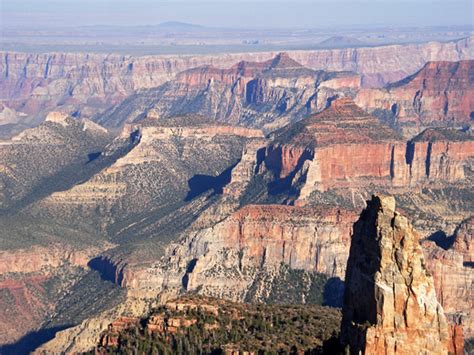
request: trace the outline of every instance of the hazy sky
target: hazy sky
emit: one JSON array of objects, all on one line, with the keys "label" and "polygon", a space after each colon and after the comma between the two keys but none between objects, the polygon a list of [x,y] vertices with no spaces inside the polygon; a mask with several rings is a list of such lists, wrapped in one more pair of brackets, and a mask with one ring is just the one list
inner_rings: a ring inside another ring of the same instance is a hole
[{"label": "hazy sky", "polygon": [[1,26],[35,26],[94,25],[98,24],[111,25],[148,25],[168,21],[179,21],[218,27],[302,27],[311,28],[346,25],[397,26],[473,25],[473,9],[472,0],[367,0],[363,1],[337,0],[298,0],[292,1],[270,0],[205,0],[170,0],[166,1],[156,0],[0,0]]}]

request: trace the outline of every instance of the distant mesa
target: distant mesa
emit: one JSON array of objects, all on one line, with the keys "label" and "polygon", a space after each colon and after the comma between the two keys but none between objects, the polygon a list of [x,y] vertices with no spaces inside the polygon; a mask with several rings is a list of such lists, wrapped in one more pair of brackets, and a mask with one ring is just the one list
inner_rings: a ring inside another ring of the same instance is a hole
[{"label": "distant mesa", "polygon": [[318,44],[318,47],[329,48],[354,47],[358,47],[367,45],[366,43],[356,38],[347,36],[334,36],[324,40]]},{"label": "distant mesa", "polygon": [[176,21],[167,21],[169,22],[164,22],[157,25],[158,28],[162,29],[178,31],[194,31],[203,29],[206,27],[199,25],[182,22]]}]

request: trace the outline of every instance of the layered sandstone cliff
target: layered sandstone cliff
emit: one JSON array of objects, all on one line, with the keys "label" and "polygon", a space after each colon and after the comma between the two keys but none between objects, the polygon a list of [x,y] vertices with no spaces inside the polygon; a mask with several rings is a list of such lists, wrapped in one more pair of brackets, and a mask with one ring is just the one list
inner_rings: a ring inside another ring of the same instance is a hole
[{"label": "layered sandstone cliff", "polygon": [[[204,65],[213,65],[217,67],[228,67],[241,60],[254,61],[264,61],[272,58],[278,53],[245,53],[208,56],[159,56],[137,57],[113,55],[60,53],[50,54],[35,54],[3,52],[0,56],[0,99],[5,106],[2,124],[11,123],[35,124],[42,120],[47,112],[60,105],[70,113],[75,113],[87,117],[122,100],[137,90],[156,87],[173,78],[178,72]],[[379,86],[402,79],[418,70],[428,61],[441,60],[457,61],[474,57],[472,41],[471,37],[454,42],[399,45],[386,46],[371,48],[358,48],[289,52],[290,56],[306,67],[317,70],[342,71],[352,71],[361,74],[363,86]]]},{"label": "layered sandstone cliff", "polygon": [[[286,265],[291,269],[326,275],[328,277],[342,278],[345,268],[344,261],[347,256],[350,231],[355,216],[352,212],[334,208],[304,208],[275,205],[250,205],[238,210],[213,226],[188,232],[187,238],[178,244],[172,245],[166,258],[149,268],[131,268],[125,271],[125,279],[130,295],[151,295],[166,289],[178,291],[182,286],[187,291],[195,291],[205,295],[221,297],[237,301],[265,300],[272,292],[273,285],[281,275],[281,266]],[[228,287],[228,281],[232,279],[232,287]]]},{"label": "layered sandstone cliff", "polygon": [[362,90],[358,93],[356,101],[360,106],[372,111],[386,110],[392,117],[393,122],[402,128],[408,136],[412,135],[429,126],[460,126],[471,122],[474,110],[474,60],[465,60],[467,61],[451,62],[444,61],[427,63],[420,71],[398,82],[391,84],[384,89],[370,89]]},{"label": "layered sandstone cliff", "polygon": [[393,130],[359,108],[350,98],[336,99],[327,110],[277,131],[272,139],[272,143],[266,149],[264,160],[266,169],[272,172],[275,180],[286,181],[292,186],[302,175],[304,183],[300,185],[298,198],[301,203],[311,198],[311,193],[322,192],[334,189],[366,189],[370,186],[379,186],[385,189],[396,189],[415,188],[426,185],[436,186],[449,183],[466,182],[465,168],[471,166],[474,153],[474,139],[471,132],[452,129],[429,129],[407,142]]},{"label": "layered sandstone cliff", "polygon": [[176,75],[175,79],[157,88],[139,92],[97,118],[98,122],[109,127],[119,127],[125,122],[135,122],[142,121],[144,117],[164,120],[173,117],[192,113],[211,118],[216,121],[252,127],[265,127],[269,129],[283,125],[289,121],[296,121],[308,114],[320,111],[326,107],[329,99],[337,95],[353,95],[360,87],[360,75],[350,72],[334,72],[316,71],[305,67],[293,59],[286,53],[281,53],[272,59],[261,62],[242,61],[227,69],[221,69],[211,66],[205,66],[187,70]]},{"label": "layered sandstone cliff", "polygon": [[418,235],[406,218],[396,212],[395,198],[391,197],[374,196],[354,227],[350,254],[347,265],[341,336],[342,341],[352,354],[447,354],[450,340],[448,324],[441,305],[437,301],[433,279],[426,269]]},{"label": "layered sandstone cliff", "polygon": [[461,223],[457,229],[453,237],[437,240],[438,245],[434,241],[426,240],[422,244],[425,256],[426,266],[429,271],[433,276],[437,297],[440,303],[443,307],[452,324],[461,326],[465,337],[470,338],[474,336],[474,327],[472,311],[474,300],[474,276],[471,256],[472,252],[473,219],[472,217]]}]

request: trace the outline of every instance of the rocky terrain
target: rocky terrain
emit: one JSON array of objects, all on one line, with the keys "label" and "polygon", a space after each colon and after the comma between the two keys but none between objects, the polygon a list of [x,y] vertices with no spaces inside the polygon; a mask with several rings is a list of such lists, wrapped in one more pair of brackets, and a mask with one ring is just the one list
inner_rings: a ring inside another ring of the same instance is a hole
[{"label": "rocky terrain", "polygon": [[385,119],[389,120],[392,124],[403,128],[407,135],[413,135],[428,127],[451,125],[456,126],[468,125],[473,120],[474,114],[473,86],[474,80],[474,60],[455,62],[429,62],[418,72],[398,82],[390,84],[385,89],[363,89],[357,94],[356,102],[361,106],[371,111],[375,111],[381,114],[385,109]]},{"label": "rocky terrain", "polygon": [[[434,276],[434,288],[445,308],[451,325],[463,325],[466,338],[471,337],[469,302],[455,302],[455,295],[471,296],[470,265],[457,261],[451,266],[433,241],[440,230],[450,235],[461,222],[471,216],[473,207],[469,192],[472,181],[472,134],[454,129],[430,129],[408,142],[395,131],[361,110],[349,99],[333,100],[331,107],[321,113],[276,132],[267,141],[260,137],[251,139],[241,147],[240,159],[229,173],[220,195],[196,194],[180,212],[189,211],[199,206],[192,219],[178,227],[179,233],[170,240],[167,224],[158,218],[152,229],[147,229],[148,223],[133,225],[132,230],[137,242],[132,253],[119,232],[115,241],[123,243],[121,247],[106,253],[100,261],[112,280],[127,288],[128,303],[61,333],[42,349],[62,349],[67,344],[74,343],[74,351],[86,351],[97,341],[98,335],[114,319],[124,316],[139,316],[140,312],[130,310],[130,304],[143,304],[143,298],[158,302],[189,292],[241,301],[312,303],[340,306],[352,225],[367,196],[378,190],[394,193],[402,210],[413,215],[413,221],[427,240],[423,244],[427,267]],[[322,158],[331,157],[332,149],[336,152],[328,162],[327,174],[321,181],[309,179],[304,170],[317,163],[318,151],[323,151]],[[62,202],[51,197],[41,202],[42,211],[60,205],[63,212],[70,203],[65,203],[75,188],[60,194]],[[361,152],[361,158],[352,162],[349,158],[358,148]],[[368,146],[374,146],[374,154],[363,156]],[[100,198],[94,202],[96,206],[105,206],[106,199]],[[449,287],[441,275],[449,269]],[[155,242],[151,243],[140,238],[151,234]],[[347,146],[347,161],[339,159],[345,155],[339,153]],[[142,137],[138,147],[148,141]],[[155,252],[139,250],[152,247]],[[377,135],[369,127],[377,127]],[[132,149],[129,156],[136,156]],[[460,328],[454,328],[460,334]]]},{"label": "rocky terrain", "polygon": [[[428,265],[426,269],[419,233],[415,231],[406,218],[397,213],[395,198],[375,196],[354,225],[352,240],[342,243],[347,249],[351,246],[347,264],[341,338],[343,347],[347,344],[351,352],[412,354],[416,353],[463,354],[463,330],[458,318],[446,317],[441,303],[437,302],[439,274],[430,275],[432,263],[439,259],[426,252],[430,247],[424,247]],[[186,297],[166,302],[143,318],[124,316],[113,318],[106,328],[96,330],[95,351],[101,353],[153,349],[166,349],[170,351],[185,352],[196,347],[212,353],[213,342],[206,338],[218,339],[218,346],[227,351],[255,351],[270,347],[305,349],[309,346],[319,353],[335,353],[340,350],[337,339],[338,333],[330,328],[329,319],[337,320],[322,309],[310,305],[298,308],[239,305],[207,298]],[[240,274],[246,275],[246,269],[256,255],[261,258],[263,254],[243,235],[278,235],[288,227],[270,222],[280,214],[285,213],[285,223],[292,221],[298,216],[304,226],[314,229],[301,219],[302,211],[285,211],[281,206],[255,207],[246,208],[231,218],[240,220],[238,230],[227,223],[230,236],[239,230]],[[229,264],[232,259],[227,251],[225,260],[210,252],[210,240],[202,243],[208,246],[192,247],[198,249],[208,248],[189,272],[187,282],[191,282],[194,273],[201,276],[204,281],[215,277],[206,274],[198,265],[204,259],[216,260],[220,268],[214,269],[214,273],[223,273],[222,267],[238,268]],[[288,339],[292,327],[297,325],[302,316],[294,312],[298,309],[305,312],[317,311],[304,323],[305,331],[298,331],[299,339]],[[455,245],[469,243],[472,222],[468,221],[458,228]],[[266,244],[263,259],[258,262],[262,265],[275,259],[272,253],[284,256],[287,244],[285,240],[283,254]],[[279,324],[274,311],[292,321],[284,323],[285,334],[278,334]],[[192,293],[211,293],[216,290],[205,285],[203,289],[187,289]],[[60,338],[57,339],[42,349],[58,349]],[[73,338],[75,351],[88,348]],[[260,331],[264,332],[256,339],[266,338],[263,343],[253,340],[253,336]],[[261,226],[263,222],[274,230],[263,232]],[[236,244],[232,238],[214,242]],[[230,277],[236,286],[235,277],[225,271],[227,283]],[[324,319],[324,327],[312,322]],[[262,327],[252,322],[261,319],[263,323]],[[290,279],[286,286],[295,284],[296,279]],[[314,338],[321,339],[322,331],[324,340],[314,343]],[[266,280],[265,287],[272,286],[271,280]],[[239,335],[242,330],[246,333],[245,340]],[[297,237],[289,248],[293,251]],[[293,312],[291,318],[285,316],[286,312]],[[250,218],[252,225],[241,220]],[[300,260],[297,255],[288,262]],[[368,298],[361,298],[360,294],[368,294]],[[95,346],[92,338],[89,347]],[[313,230],[325,230],[319,226]],[[223,328],[227,329],[223,334],[219,333]],[[302,268],[311,263],[306,261]],[[221,234],[217,228],[215,235]],[[228,250],[232,247],[220,247]],[[290,265],[297,270],[298,266]],[[230,296],[219,294],[225,298]]]},{"label": "rocky terrain", "polygon": [[[351,99],[345,98],[333,101],[330,107],[324,111],[277,131],[272,135],[263,155],[256,177],[270,182],[263,188],[267,196],[265,200],[281,197],[298,205],[310,204],[325,195],[348,207],[364,206],[365,199],[375,189],[390,191],[402,195],[409,188],[412,194],[427,186],[434,188],[452,183],[457,184],[459,188],[470,184],[472,167],[473,137],[471,132],[453,129],[429,129],[407,142],[397,132],[360,109]],[[253,181],[249,186],[256,186]]]},{"label": "rocky terrain", "polygon": [[[403,354],[447,354],[449,349],[450,353],[463,354],[463,348],[455,348],[450,337],[449,326],[442,307],[437,301],[433,279],[425,267],[422,249],[419,243],[419,236],[405,217],[396,212],[396,203],[393,197],[374,196],[354,226],[350,255],[347,264],[341,335],[341,343],[349,348],[350,353]],[[361,297],[362,293],[368,297]]]},{"label": "rocky terrain", "polygon": [[[11,117],[19,107],[38,113],[37,120],[23,122],[39,124],[0,142],[0,324],[3,330],[13,317],[22,319],[0,335],[1,353],[48,352],[86,352],[98,346],[103,353],[112,348],[136,349],[129,332],[139,334],[141,346],[154,346],[149,338],[148,321],[160,316],[151,310],[189,293],[237,302],[343,306],[344,284],[353,268],[346,269],[353,234],[358,238],[369,209],[353,227],[372,194],[392,194],[404,219],[397,214],[392,203],[380,212],[384,238],[402,237],[410,243],[393,242],[395,252],[377,266],[387,283],[399,285],[409,304],[425,299],[428,312],[420,318],[420,328],[437,318],[441,323],[430,332],[431,345],[413,336],[420,330],[411,321],[388,314],[368,332],[388,341],[369,345],[388,350],[393,339],[387,335],[386,322],[397,323],[394,333],[402,348],[411,344],[415,350],[434,345],[459,353],[463,339],[472,338],[472,235],[474,139],[469,117],[472,103],[471,61],[425,63],[434,59],[453,60],[471,58],[471,38],[455,42],[277,54],[272,53],[180,58],[151,57],[143,58],[92,55],[4,56],[2,92],[19,98],[13,105],[10,97],[2,101],[4,117]],[[425,286],[410,293],[397,280],[414,276]],[[320,347],[327,338],[318,336],[296,348]],[[420,111],[413,117],[413,100],[418,90]],[[59,103],[62,111],[50,113],[42,124],[40,117]],[[387,222],[389,213],[397,223],[395,233]],[[244,343],[244,349],[258,349],[267,345]],[[404,79],[381,89],[369,86]],[[42,93],[55,87],[59,90],[42,97]],[[418,318],[416,305],[407,312]],[[162,339],[160,346],[175,346]],[[400,340],[404,336],[414,340],[407,343]],[[399,262],[399,271],[389,268]],[[407,220],[420,232],[415,234]],[[417,265],[414,272],[406,264]],[[224,335],[214,329],[216,338]]]},{"label": "rocky terrain", "polygon": [[460,223],[453,236],[449,237],[441,235],[437,238],[431,238],[434,240],[427,240],[422,243],[424,250],[427,270],[432,274],[435,281],[435,286],[437,298],[443,307],[448,318],[452,323],[462,325],[464,334],[468,337],[472,337],[474,333],[474,327],[472,319],[472,307],[474,300],[473,285],[474,287],[474,276],[472,270],[472,263],[471,259],[472,249],[473,223],[472,217]]},{"label": "rocky terrain", "polygon": [[[69,114],[88,118],[120,102],[138,90],[157,87],[174,78],[176,74],[186,70],[204,65],[212,65],[218,68],[226,68],[242,60],[251,61],[263,61],[272,59],[277,53],[266,52],[199,56],[153,56],[137,57],[113,55],[56,53],[50,54],[34,54],[3,52],[0,56],[0,70],[1,74],[0,87],[0,121],[3,135],[9,135],[41,122],[49,111],[58,109]],[[306,67],[315,70],[338,71],[351,71],[361,75],[362,85],[366,87],[380,87],[403,78],[414,73],[429,61],[443,60],[454,61],[474,58],[472,36],[455,42],[395,45],[367,48],[354,48],[288,52],[292,58]]]},{"label": "rocky terrain", "polygon": [[300,119],[310,113],[320,111],[328,105],[328,100],[337,95],[353,95],[360,87],[360,75],[350,72],[335,72],[315,71],[305,67],[291,58],[284,52],[265,62],[254,62],[242,61],[227,69],[221,69],[211,66],[200,67],[187,70],[176,75],[175,79],[157,88],[142,91],[128,98],[122,103],[96,118],[98,123],[111,128],[121,127],[125,123],[138,122],[145,117],[153,117],[162,119],[189,114],[199,114],[221,122],[252,127],[267,127],[267,129]]}]

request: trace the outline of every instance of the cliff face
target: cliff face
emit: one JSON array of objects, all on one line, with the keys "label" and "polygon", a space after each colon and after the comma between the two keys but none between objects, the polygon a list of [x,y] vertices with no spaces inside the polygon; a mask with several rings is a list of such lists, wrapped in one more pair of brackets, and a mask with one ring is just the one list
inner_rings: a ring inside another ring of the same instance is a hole
[{"label": "cliff face", "polygon": [[[325,209],[303,208],[275,205],[250,205],[238,210],[219,222],[208,227],[188,232],[184,240],[171,246],[166,258],[153,266],[146,268],[131,268],[124,274],[130,295],[151,295],[165,289],[177,293],[182,286],[187,291],[195,291],[201,294],[239,301],[265,300],[275,296],[275,292],[279,292],[277,284],[286,272],[281,269],[282,265],[291,269],[306,271],[307,289],[293,295],[288,289],[290,299],[294,296],[296,302],[310,303],[307,292],[312,282],[309,274],[323,274],[330,278],[342,277],[345,269],[344,260],[347,256],[350,231],[354,216],[351,212],[333,208]],[[232,280],[232,287],[228,287],[229,280]]]},{"label": "cliff face", "polygon": [[255,127],[282,125],[287,122],[297,120],[312,112],[319,111],[326,107],[329,98],[338,95],[350,94],[360,88],[360,75],[348,72],[332,72],[314,71],[298,63],[285,53],[281,53],[271,60],[260,62],[242,61],[227,69],[221,69],[211,66],[205,66],[187,70],[176,75],[175,79],[157,88],[139,92],[97,118],[98,122],[108,127],[119,127],[125,122],[139,122],[146,116],[161,119],[193,113],[212,118],[216,121]]},{"label": "cliff face", "polygon": [[455,62],[429,62],[418,72],[398,82],[391,84],[385,89],[376,89],[360,90],[355,101],[361,106],[371,111],[380,110],[386,110],[393,118],[397,125],[403,128],[407,135],[412,135],[430,126],[462,125],[471,122],[474,108],[474,60]]},{"label": "cliff face", "polygon": [[360,352],[370,354],[412,354],[419,353],[448,354],[449,334],[448,324],[441,305],[437,301],[433,279],[425,268],[422,250],[419,244],[419,237],[405,218],[396,212],[395,199],[391,197],[382,197],[374,196],[354,227],[350,254],[347,265],[341,336],[343,344],[349,347],[351,353],[356,354]]},{"label": "cliff face", "polygon": [[[319,210],[280,206],[247,206],[231,215],[222,222],[193,236],[190,242],[191,248],[189,257],[195,260],[193,270],[187,274],[187,290],[200,289],[204,294],[219,295],[225,294],[231,291],[234,295],[232,299],[243,300],[253,281],[251,275],[260,269],[278,269],[282,263],[291,268],[324,274],[330,277],[342,277],[344,272],[344,260],[348,253],[345,246],[348,242],[353,215],[349,212],[337,209]],[[225,286],[229,279],[229,275],[210,279],[208,275],[216,272],[222,265],[233,273],[236,283],[242,285],[242,289],[226,290]],[[259,292],[271,292],[270,287]]]},{"label": "cliff face", "polygon": [[57,296],[77,281],[77,276],[86,265],[91,256],[101,251],[95,247],[81,250],[75,250],[68,246],[56,244],[48,248],[38,246],[20,250],[10,250],[0,252],[0,330],[0,344],[13,343],[29,332],[37,330],[46,319],[53,314],[58,301]]},{"label": "cliff face", "polygon": [[[41,122],[47,112],[52,110],[59,105],[70,113],[76,112],[85,117],[89,117],[101,110],[119,102],[137,90],[156,87],[173,78],[179,72],[204,65],[212,65],[219,68],[228,67],[241,60],[254,61],[264,61],[272,58],[278,53],[251,53],[208,56],[179,56],[171,57],[161,56],[135,57],[112,55],[84,54],[31,54],[2,52],[0,56],[0,99],[7,109],[2,111],[2,124],[11,123],[22,123],[22,127]],[[472,37],[455,42],[399,45],[369,48],[343,49],[289,52],[290,56],[303,65],[314,70],[343,71],[351,71],[361,74],[363,86],[382,86],[387,83],[397,81],[413,73],[429,61],[440,60],[455,61],[474,58]],[[21,117],[24,113],[29,117]]]},{"label": "cliff face", "polygon": [[472,305],[474,301],[474,277],[471,257],[472,251],[473,219],[472,217],[460,224],[453,236],[444,240],[438,241],[439,246],[433,241],[428,240],[424,241],[422,245],[424,250],[427,270],[433,275],[438,300],[443,307],[450,321],[454,324],[462,326],[465,337],[470,339],[474,334],[474,325],[472,315]]},{"label": "cliff face", "polygon": [[274,180],[287,181],[294,186],[299,177],[303,176],[303,183],[299,185],[298,202],[303,203],[311,199],[311,194],[336,189],[366,189],[371,185],[386,189],[403,189],[430,185],[439,185],[457,182],[467,182],[464,168],[470,166],[474,152],[474,140],[471,133],[448,129],[429,129],[408,142],[387,126],[383,125],[374,117],[367,114],[354,104],[352,100],[346,98],[333,101],[330,107],[323,112],[277,131],[272,138],[272,142],[266,149],[264,160],[266,170],[272,172]]},{"label": "cliff face", "polygon": [[455,233],[454,240],[454,249],[463,255],[463,262],[467,265],[472,265],[474,261],[474,217],[472,217],[462,223],[457,229]]}]

